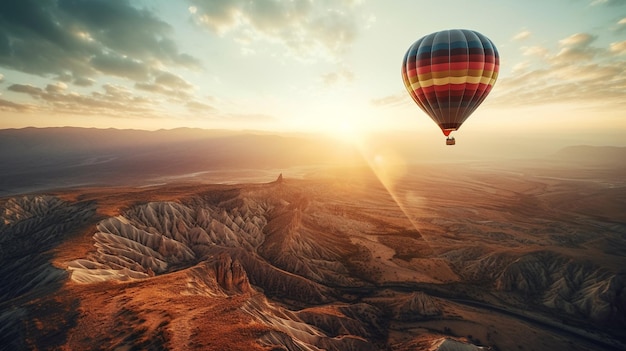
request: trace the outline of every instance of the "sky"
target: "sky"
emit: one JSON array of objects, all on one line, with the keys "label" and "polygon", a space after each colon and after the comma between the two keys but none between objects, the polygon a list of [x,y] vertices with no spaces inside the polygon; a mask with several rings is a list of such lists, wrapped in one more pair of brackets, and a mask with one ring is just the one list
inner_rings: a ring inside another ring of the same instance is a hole
[{"label": "sky", "polygon": [[115,0],[5,0],[0,2],[0,128],[65,126],[148,129],[193,128],[334,133],[345,136],[372,131],[415,131],[417,135],[443,137],[439,128],[413,103],[402,83],[400,68],[406,49],[420,37],[443,29],[461,28],[479,31],[493,41],[500,54],[500,75],[490,95],[457,133],[471,138],[560,137],[576,143],[626,145],[626,1],[622,0],[440,0],[436,1],[320,0]]}]

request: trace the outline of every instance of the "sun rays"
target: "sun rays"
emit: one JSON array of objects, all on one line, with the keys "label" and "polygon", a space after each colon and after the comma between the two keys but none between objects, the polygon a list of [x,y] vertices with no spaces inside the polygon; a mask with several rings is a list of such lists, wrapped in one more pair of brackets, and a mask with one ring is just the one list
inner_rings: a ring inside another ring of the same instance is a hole
[{"label": "sun rays", "polygon": [[431,251],[435,252],[431,240],[424,235],[420,228],[419,222],[415,218],[414,210],[410,208],[411,203],[424,201],[409,190],[399,188],[402,182],[402,178],[407,176],[409,171],[409,162],[397,150],[392,147],[388,147],[382,148],[373,146],[373,143],[368,143],[365,134],[355,133],[349,133],[350,138],[344,139],[351,142],[381,184],[411,224],[414,230],[418,232]]}]

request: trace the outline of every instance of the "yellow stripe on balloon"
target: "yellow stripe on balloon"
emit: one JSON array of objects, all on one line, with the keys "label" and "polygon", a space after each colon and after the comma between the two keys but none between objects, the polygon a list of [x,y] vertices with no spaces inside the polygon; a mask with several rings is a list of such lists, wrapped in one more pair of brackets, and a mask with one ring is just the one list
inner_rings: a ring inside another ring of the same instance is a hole
[{"label": "yellow stripe on balloon", "polygon": [[470,71],[459,71],[431,72],[418,75],[410,77],[408,79],[410,83],[421,82],[426,82],[432,79],[455,78],[476,77],[485,77],[492,78],[494,71],[472,70]]},{"label": "yellow stripe on balloon", "polygon": [[423,73],[418,75],[419,80],[427,80],[433,78],[458,77],[472,76],[477,77],[483,75],[487,75],[491,76],[493,71],[486,70],[488,71],[482,70],[468,70],[467,69],[463,70],[437,71]]},{"label": "yellow stripe on balloon", "polygon": [[474,77],[475,76],[455,77],[433,78],[425,80],[418,79],[415,83],[411,82],[411,86],[415,88],[416,82],[418,87],[429,87],[433,85],[437,86],[451,84],[462,84],[466,83],[473,84],[493,84],[495,81],[494,77],[491,74],[487,76],[486,75]]}]

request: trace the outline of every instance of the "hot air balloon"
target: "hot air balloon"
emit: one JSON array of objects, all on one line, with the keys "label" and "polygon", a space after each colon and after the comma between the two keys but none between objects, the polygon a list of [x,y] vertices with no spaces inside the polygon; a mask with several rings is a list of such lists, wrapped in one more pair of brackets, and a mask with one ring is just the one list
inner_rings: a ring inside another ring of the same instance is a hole
[{"label": "hot air balloon", "polygon": [[462,29],[455,29],[436,32],[422,37],[410,46],[404,57],[402,68],[402,76],[406,89],[417,105],[435,121],[447,138],[446,145],[455,145],[455,139],[450,137],[450,133],[459,129],[463,123],[485,99],[491,90],[497,78],[499,69],[499,54],[493,42],[485,36],[475,31]]}]

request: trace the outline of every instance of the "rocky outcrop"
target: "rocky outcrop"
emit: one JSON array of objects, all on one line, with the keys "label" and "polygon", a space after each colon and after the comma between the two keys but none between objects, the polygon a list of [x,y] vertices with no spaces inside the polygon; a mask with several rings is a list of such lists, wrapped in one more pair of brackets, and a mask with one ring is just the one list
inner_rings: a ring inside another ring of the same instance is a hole
[{"label": "rocky outcrop", "polygon": [[545,306],[574,315],[581,315],[591,319],[598,323],[625,323],[626,307],[626,275],[612,272],[583,260],[564,256],[550,251],[542,251],[528,254],[519,258],[507,266],[496,280],[496,289],[506,291],[517,292]]},{"label": "rocky outcrop", "polygon": [[[39,329],[46,317],[52,315],[59,310],[59,301],[45,301],[60,289],[67,278],[68,272],[53,265],[54,250],[81,231],[94,218],[95,206],[90,202],[68,202],[54,196],[42,195],[27,195],[0,200],[0,350],[19,350],[34,348],[32,331]],[[40,338],[46,342],[45,348],[54,349],[61,348],[66,332],[62,327]],[[68,315],[55,315],[55,322],[61,325],[68,326],[72,325],[75,314],[69,311]],[[72,311],[73,306],[69,306],[68,310]],[[37,301],[36,305],[29,301]]]},{"label": "rocky outcrop", "polygon": [[67,264],[74,281],[84,283],[111,280],[143,279],[193,266],[210,258],[225,255],[231,258],[245,273],[249,282],[269,296],[310,303],[325,303],[333,300],[334,293],[326,285],[358,286],[359,282],[352,277],[341,262],[341,256],[350,244],[347,237],[324,232],[318,229],[307,208],[309,201],[293,188],[272,183],[245,191],[234,189],[204,193],[180,202],[152,202],[131,207],[119,216],[107,218],[96,225],[97,231],[93,235],[96,251],[83,259],[75,260]]},{"label": "rocky outcrop", "polygon": [[457,273],[466,281],[480,283],[491,282],[497,278],[504,268],[517,258],[515,255],[505,252],[494,252],[485,247],[479,247],[473,246],[471,247],[464,247],[449,251],[445,255],[451,263]]},{"label": "rocky outcrop", "polygon": [[493,252],[485,247],[471,247],[452,250],[445,253],[455,270],[467,281],[482,284],[493,284],[496,290],[516,293],[525,300],[572,315],[592,320],[597,323],[626,325],[626,285],[625,281],[626,273],[613,271],[599,266],[581,258],[566,256],[557,252],[545,250],[526,253],[502,252]]},{"label": "rocky outcrop", "polygon": [[474,345],[473,344],[449,338],[442,338],[433,342],[431,347],[428,351],[486,351],[490,349],[487,347],[482,347]]},{"label": "rocky outcrop", "polygon": [[488,347],[478,346],[466,341],[462,338],[456,339],[457,338],[434,336],[422,336],[395,346],[392,350],[399,351],[413,351],[417,350],[426,351],[490,351],[494,349]]},{"label": "rocky outcrop", "polygon": [[[319,328],[320,325],[328,326],[332,324],[339,325],[346,321],[346,315],[326,313],[319,311],[315,312],[311,310],[296,313],[274,305],[257,295],[244,306],[244,310],[266,326],[273,330],[265,335],[258,341],[265,346],[278,348],[282,350],[286,349],[292,351],[316,351],[321,350],[344,351],[355,351],[360,350],[369,351],[380,350],[377,346],[367,339],[351,334],[338,334]],[[317,324],[309,324],[314,315],[317,315]],[[331,306],[327,308],[338,310]]]},{"label": "rocky outcrop", "polygon": [[355,281],[349,278],[348,270],[341,262],[341,250],[347,243],[338,238],[318,230],[314,226],[307,223],[310,219],[307,209],[307,199],[297,199],[286,206],[275,208],[272,212],[264,231],[266,239],[258,249],[258,253],[274,265],[280,268],[315,281],[335,285],[354,285]]},{"label": "rocky outcrop", "polygon": [[239,262],[235,260],[235,261],[228,255],[223,254],[214,258],[213,262],[209,261],[209,263],[213,263],[213,267],[215,272],[217,282],[224,291],[229,292],[246,293],[252,290],[245,270]]},{"label": "rocky outcrop", "polygon": [[79,228],[91,219],[95,212],[95,204],[83,202],[70,203],[53,196],[40,195],[36,196],[30,195],[10,198],[0,204],[0,276],[11,278],[2,281],[0,285],[0,300],[7,300],[11,298],[42,287],[53,288],[63,280],[67,274],[64,270],[57,269],[50,263],[52,256],[50,250],[60,244],[70,236]]},{"label": "rocky outcrop", "polygon": [[581,258],[571,257],[552,251],[545,250],[526,253],[502,252],[493,252],[483,247],[471,247],[452,250],[445,253],[455,270],[467,281],[482,284],[493,284],[496,290],[516,293],[525,300],[575,316],[587,318],[602,324],[626,324],[626,285],[625,281],[626,273],[613,271],[599,266]]},{"label": "rocky outcrop", "polygon": [[226,296],[251,293],[254,291],[250,284],[245,270],[238,260],[233,260],[231,256],[225,253],[211,257],[195,266],[191,268],[187,271],[187,289],[185,293],[195,295],[220,296]]},{"label": "rocky outcrop", "polygon": [[422,292],[414,292],[409,295],[404,297],[399,297],[393,300],[389,305],[391,313],[393,319],[400,321],[414,321],[441,315],[442,311],[436,302],[434,298]]},{"label": "rocky outcrop", "polygon": [[320,307],[314,307],[301,310],[296,313],[297,317],[308,324],[316,327],[321,330],[329,336],[336,337],[343,335],[351,335],[361,337],[368,340],[379,340],[386,337],[384,313],[377,307],[364,303],[347,305],[332,305]]},{"label": "rocky outcrop", "polygon": [[262,240],[262,231],[265,221],[262,207],[240,209],[229,212],[209,205],[194,207],[174,202],[155,202],[130,208],[122,215],[109,218],[98,223],[94,236],[96,251],[90,257],[70,262],[68,268],[73,272],[72,280],[85,283],[113,279],[140,279],[195,265],[209,255],[215,247],[248,248],[258,245]]}]

